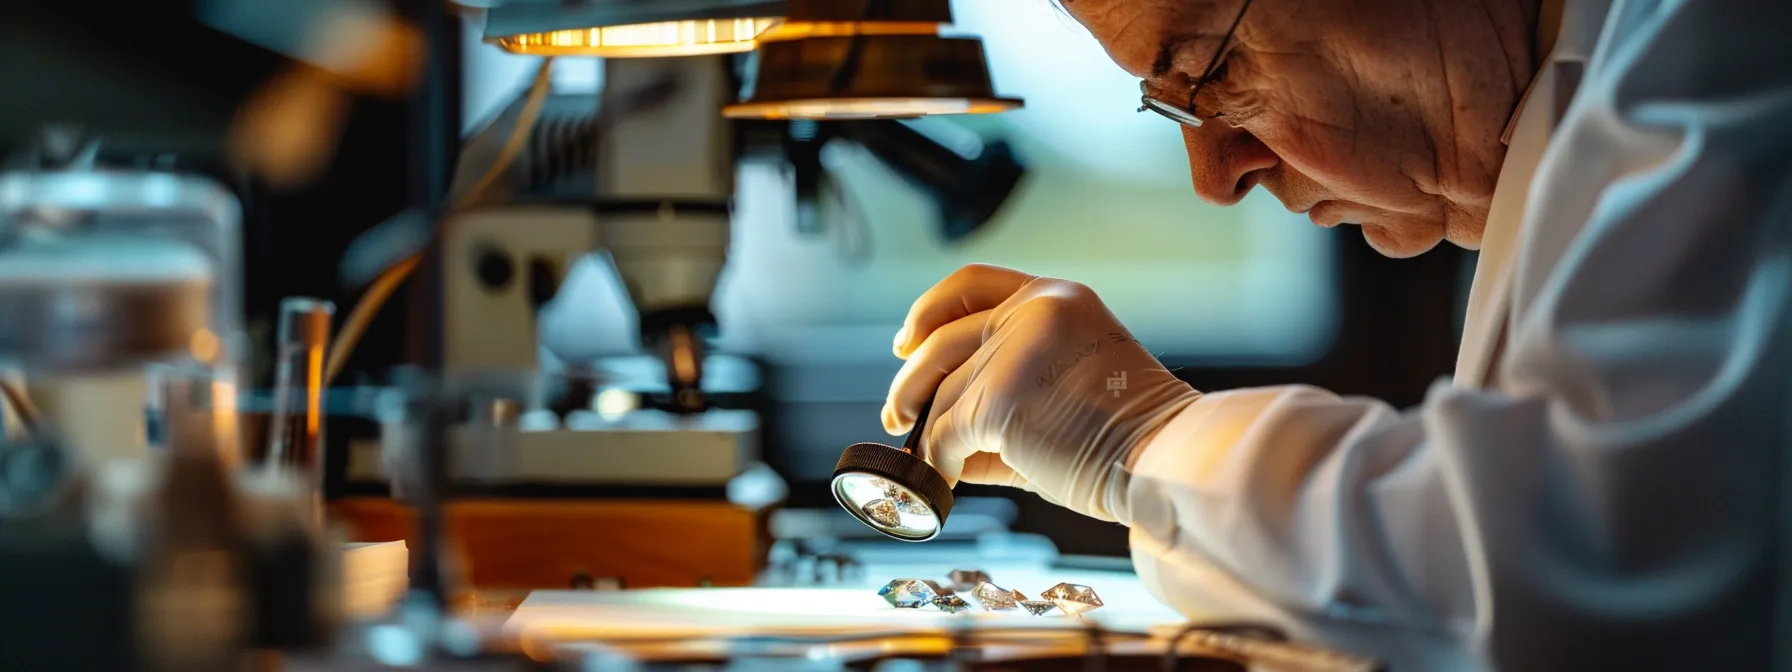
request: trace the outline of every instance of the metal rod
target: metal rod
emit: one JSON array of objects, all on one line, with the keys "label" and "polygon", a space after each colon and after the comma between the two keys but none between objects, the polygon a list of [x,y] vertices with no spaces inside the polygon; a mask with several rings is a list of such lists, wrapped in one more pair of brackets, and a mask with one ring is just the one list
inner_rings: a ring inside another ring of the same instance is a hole
[{"label": "metal rod", "polygon": [[[449,11],[448,3],[437,0],[408,0],[400,5],[422,31],[428,49],[419,86],[409,101],[410,139],[408,150],[411,206],[423,211],[438,228],[452,206],[448,198],[460,152],[464,58],[461,46],[461,19]],[[439,368],[443,360],[441,290],[440,237],[435,238],[416,270],[417,282],[412,283],[410,359],[432,369]]]},{"label": "metal rod", "polygon": [[902,449],[907,452],[918,457],[924,457],[919,451],[924,434],[924,430],[934,403],[934,397],[930,397],[923,405],[919,411],[915,424],[905,439]]},{"label": "metal rod", "polygon": [[411,588],[414,593],[425,597],[433,608],[444,609],[449,601],[449,582],[441,555],[445,542],[445,522],[449,485],[446,430],[450,415],[434,384],[417,375],[412,377],[405,391],[408,401],[405,421],[412,424],[412,431],[406,433],[414,442],[410,457],[416,461],[415,493],[416,545],[411,550]]}]

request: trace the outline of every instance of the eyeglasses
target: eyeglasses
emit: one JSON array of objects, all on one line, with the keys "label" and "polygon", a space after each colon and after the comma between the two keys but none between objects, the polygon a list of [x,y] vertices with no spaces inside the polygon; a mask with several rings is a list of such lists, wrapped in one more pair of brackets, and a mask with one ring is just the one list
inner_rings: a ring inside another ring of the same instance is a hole
[{"label": "eyeglasses", "polygon": [[[1221,63],[1221,59],[1246,11],[1251,4],[1251,0],[1245,0],[1239,11],[1209,63],[1190,93],[1184,106],[1161,100],[1152,96],[1146,82],[1140,81],[1141,104],[1137,112],[1152,111],[1173,121],[1191,127],[1201,127],[1205,120],[1196,113],[1194,102],[1201,89],[1210,79]],[[1220,115],[1216,114],[1207,116],[1209,120]]]}]

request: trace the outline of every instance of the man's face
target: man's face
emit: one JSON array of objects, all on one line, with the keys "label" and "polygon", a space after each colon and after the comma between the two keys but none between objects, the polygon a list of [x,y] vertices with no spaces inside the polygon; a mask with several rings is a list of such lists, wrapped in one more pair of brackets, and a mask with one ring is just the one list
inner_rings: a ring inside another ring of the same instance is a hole
[{"label": "man's face", "polygon": [[[1531,75],[1529,2],[1469,2],[1450,0],[1254,0],[1228,45],[1221,66],[1194,101],[1200,117],[1222,114],[1197,128],[1183,128],[1195,190],[1204,199],[1223,206],[1238,202],[1255,184],[1264,186],[1292,211],[1306,213],[1316,225],[1359,224],[1376,250],[1393,257],[1416,256],[1443,240],[1476,250],[1505,149],[1498,139]],[[1066,0],[1063,7],[1091,31],[1120,67],[1145,80],[1156,99],[1185,103],[1239,11],[1244,0]]]}]

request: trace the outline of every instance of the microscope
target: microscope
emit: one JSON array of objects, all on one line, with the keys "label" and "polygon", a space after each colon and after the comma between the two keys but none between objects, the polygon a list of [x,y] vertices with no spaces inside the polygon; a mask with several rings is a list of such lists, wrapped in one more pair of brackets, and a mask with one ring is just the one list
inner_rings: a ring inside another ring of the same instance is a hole
[{"label": "microscope", "polygon": [[[475,203],[440,224],[441,373],[471,400],[462,421],[448,430],[457,500],[449,506],[472,586],[501,589],[554,588],[596,584],[643,586],[748,585],[758,571],[763,510],[728,499],[729,486],[756,462],[759,420],[752,410],[716,407],[704,383],[717,323],[709,306],[727,257],[738,147],[731,122],[720,114],[735,92],[729,55],[605,58],[603,91],[595,96],[553,95],[517,170]],[[617,381],[580,361],[556,371],[544,365],[537,318],[577,262],[590,254],[608,262],[639,315],[640,345],[660,364],[661,380]],[[333,508],[366,535],[399,530],[401,507],[368,496],[338,501]],[[515,119],[503,116],[466,144],[460,176],[477,177],[482,159],[511,132]],[[350,462],[350,481],[383,480],[378,447],[361,445]],[[502,7],[490,9],[487,32],[504,30],[512,15]],[[554,121],[571,117],[590,134],[557,134]],[[622,409],[594,407],[599,400],[625,399]],[[570,180],[573,186],[544,191],[541,182]],[[551,158],[577,156],[540,176]],[[674,547],[652,543],[668,535],[687,540]]]},{"label": "microscope", "polygon": [[[718,326],[709,305],[727,259],[736,166],[765,142],[783,146],[790,122],[887,120],[943,113],[995,113],[1020,106],[1020,101],[995,97],[980,39],[939,36],[952,17],[947,0],[888,2],[877,0],[710,0],[579,3],[509,0],[484,3],[485,41],[516,54],[602,58],[603,88],[597,96],[554,95],[534,104],[537,123],[512,169],[439,227],[442,371],[475,399],[451,434],[456,501],[448,509],[474,587],[559,588],[602,582],[631,586],[748,585],[756,578],[766,545],[764,509],[729,500],[730,487],[755,474],[761,421],[752,411],[717,407],[706,385],[706,365],[717,360],[706,345]],[[639,314],[640,344],[660,363],[665,391],[630,413],[593,413],[588,398],[613,382],[573,366],[561,372],[545,372],[537,318],[579,258],[601,254]],[[474,180],[533,106],[525,97],[465,144],[457,180]],[[334,510],[364,531],[398,529],[398,505],[370,497],[336,501]],[[362,445],[350,461],[351,481],[379,480],[379,447]],[[555,397],[571,413],[544,413]],[[673,535],[680,544],[654,543]]]}]

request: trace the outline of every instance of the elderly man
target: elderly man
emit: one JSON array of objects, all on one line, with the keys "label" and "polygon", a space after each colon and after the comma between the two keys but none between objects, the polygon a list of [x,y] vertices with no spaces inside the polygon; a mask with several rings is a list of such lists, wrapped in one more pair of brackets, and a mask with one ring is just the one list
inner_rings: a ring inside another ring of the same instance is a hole
[{"label": "elderly man", "polygon": [[[1018,486],[1085,514],[1129,525],[1138,572],[1162,600],[1192,618],[1273,617],[1316,637],[1381,654],[1414,640],[1445,643],[1456,663],[1502,669],[1753,669],[1792,666],[1776,608],[1792,590],[1782,549],[1792,422],[1792,3],[1740,0],[1066,0],[1062,7],[1088,28],[1121,67],[1142,79],[1143,106],[1181,123],[1197,194],[1228,205],[1259,184],[1319,226],[1355,225],[1385,255],[1416,256],[1442,241],[1481,251],[1455,381],[1438,383],[1421,406],[1407,410],[1299,385],[1202,393],[1164,370],[1085,286],[985,265],[963,268],[915,302],[893,348],[907,362],[892,385],[882,422],[898,434],[937,392],[924,445],[947,479]],[[1112,396],[1103,385],[1113,370],[1128,371],[1127,393]]]}]

